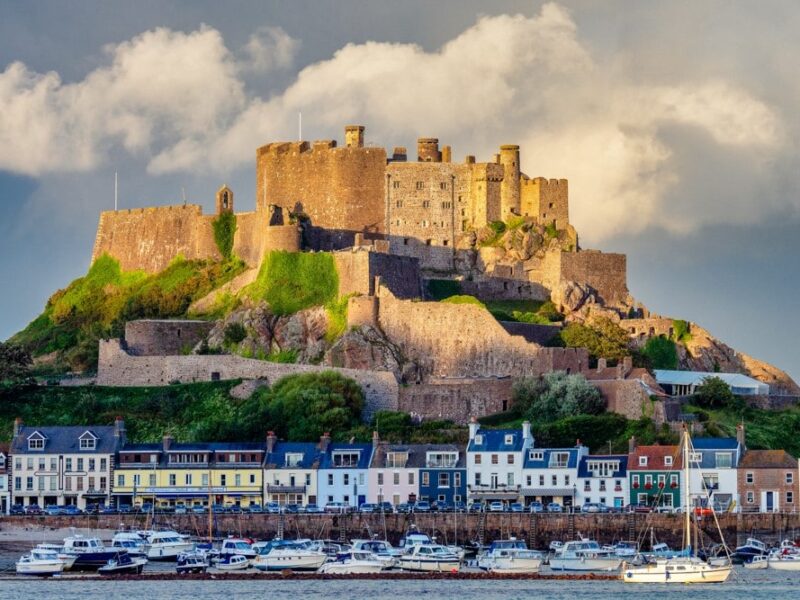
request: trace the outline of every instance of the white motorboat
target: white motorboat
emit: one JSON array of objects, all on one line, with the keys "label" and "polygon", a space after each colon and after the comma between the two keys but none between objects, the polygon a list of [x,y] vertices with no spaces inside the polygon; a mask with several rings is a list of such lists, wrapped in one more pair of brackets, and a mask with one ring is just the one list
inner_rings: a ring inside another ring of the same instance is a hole
[{"label": "white motorboat", "polygon": [[[410,549],[418,545],[425,545],[436,544],[436,538],[432,538],[426,534],[414,531],[407,534],[400,540],[400,548],[401,552],[405,553]],[[464,560],[465,554],[464,548],[458,546],[447,545],[443,546],[450,552],[458,557],[462,561]]]},{"label": "white motorboat", "polygon": [[[785,571],[800,571],[800,554],[777,554],[779,555],[767,557],[768,568],[771,569]],[[756,558],[752,560],[755,562]]]},{"label": "white motorboat", "polygon": [[65,562],[58,558],[58,553],[52,550],[34,548],[29,554],[23,556],[16,563],[16,573],[20,575],[41,576],[50,576],[57,575],[63,572],[65,567]]},{"label": "white motorboat", "polygon": [[618,570],[622,563],[622,559],[611,550],[605,550],[595,541],[583,538],[579,540],[565,542],[550,558],[549,563],[551,569],[557,571],[603,571],[608,572]]},{"label": "white motorboat", "polygon": [[461,560],[458,555],[450,551],[447,547],[436,544],[420,544],[411,547],[408,551],[399,558],[399,565],[403,570],[420,571],[451,572],[455,572],[459,571],[461,564]]},{"label": "white motorboat", "polygon": [[369,573],[379,573],[388,568],[386,562],[369,552],[352,550],[337,556],[336,561],[324,563],[317,572],[323,574],[347,575]]},{"label": "white motorboat", "polygon": [[498,540],[493,542],[485,553],[478,557],[478,567],[490,572],[501,573],[537,573],[543,561],[543,553],[533,550],[529,550],[523,541],[512,538],[508,540]]},{"label": "white motorboat", "polygon": [[230,537],[223,541],[220,551],[220,556],[235,555],[242,555],[249,559],[253,559],[257,556],[258,552],[248,540]]},{"label": "white motorboat", "polygon": [[768,558],[763,556],[756,556],[748,563],[744,563],[743,565],[745,569],[750,569],[754,570],[761,569],[768,569]]},{"label": "white motorboat", "polygon": [[352,540],[352,550],[358,552],[370,552],[374,557],[383,562],[387,569],[396,566],[399,558],[403,554],[402,550],[393,547],[389,542],[382,540]]},{"label": "white motorboat", "polygon": [[254,567],[262,571],[299,570],[311,570],[315,571],[327,561],[328,555],[323,552],[306,548],[303,544],[294,544],[287,541],[279,545],[263,548],[263,552],[258,555],[252,562]]},{"label": "white motorboat", "polygon": [[225,571],[242,570],[249,568],[251,565],[251,560],[242,555],[236,554],[232,554],[226,556],[216,563],[215,567],[219,570]]},{"label": "white motorboat", "polygon": [[654,560],[642,557],[638,565],[636,561],[623,565],[621,578],[627,583],[718,583],[726,581],[732,572],[732,566],[727,548],[724,544],[724,539],[720,531],[720,536],[726,556],[718,556],[708,563],[693,555],[691,544],[691,523],[692,505],[690,467],[691,439],[685,427],[682,436],[682,446],[685,488],[684,520],[684,544],[688,555],[669,558],[658,558]]},{"label": "white motorboat", "polygon": [[116,532],[112,539],[111,547],[117,549],[125,549],[129,555],[136,556],[147,557],[149,546],[144,539],[138,533],[130,531],[124,532]]},{"label": "white motorboat", "polygon": [[208,567],[208,562],[204,553],[199,553],[193,552],[179,555],[177,561],[176,570],[177,574],[198,573],[205,573]]},{"label": "white motorboat", "polygon": [[634,542],[621,541],[609,547],[608,548],[617,556],[623,558],[634,557],[638,552],[638,545]]},{"label": "white motorboat", "polygon": [[148,560],[176,560],[179,554],[190,551],[194,549],[194,544],[185,537],[174,531],[149,531],[145,533],[148,546],[147,556]]},{"label": "white motorboat", "polygon": [[36,546],[36,550],[44,550],[56,552],[58,558],[64,562],[64,571],[69,571],[77,559],[77,555],[64,552],[63,546],[58,544],[46,543],[41,543]]}]

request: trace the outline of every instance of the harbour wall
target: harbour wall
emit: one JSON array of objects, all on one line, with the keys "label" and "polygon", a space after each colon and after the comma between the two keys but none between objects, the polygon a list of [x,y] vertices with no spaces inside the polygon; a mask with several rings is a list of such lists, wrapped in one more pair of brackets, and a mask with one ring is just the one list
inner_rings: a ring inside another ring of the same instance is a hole
[{"label": "harbour wall", "polygon": [[[363,514],[329,515],[225,514],[214,517],[214,537],[231,535],[270,540],[281,534],[286,538],[351,539],[378,536],[396,544],[405,533],[413,528],[436,537],[441,543],[462,544],[482,538],[485,543],[513,536],[526,541],[531,548],[546,548],[551,541],[574,539],[579,533],[605,544],[623,540],[643,539],[643,548],[648,550],[651,537],[648,529],[652,528],[654,541],[667,543],[674,548],[681,547],[683,520],[682,515],[610,514],[539,514],[519,513],[475,514],[432,513],[428,514]],[[755,537],[767,543],[800,538],[800,513],[770,513],[766,514],[725,514],[717,516],[726,541],[731,548],[743,544],[747,537]],[[43,529],[75,528],[78,533],[87,528],[94,530],[141,529],[150,526],[145,515],[94,515],[77,517],[59,516],[22,516],[0,517],[0,531],[24,528],[30,530],[32,536]],[[208,536],[208,515],[156,515],[156,526],[174,529],[182,533],[203,537]],[[709,545],[719,540],[713,519],[704,519],[699,526],[702,533],[701,545]]]}]

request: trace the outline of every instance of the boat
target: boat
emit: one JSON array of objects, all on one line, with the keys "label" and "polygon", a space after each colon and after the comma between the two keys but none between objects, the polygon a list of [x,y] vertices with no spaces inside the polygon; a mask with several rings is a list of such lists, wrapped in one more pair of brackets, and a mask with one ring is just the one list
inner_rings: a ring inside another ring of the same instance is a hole
[{"label": "boat", "polygon": [[756,556],[749,562],[743,564],[744,568],[756,570],[757,569],[764,569],[768,568],[769,558],[762,556]]},{"label": "boat", "polygon": [[168,531],[145,531],[139,533],[146,535],[145,539],[149,547],[147,551],[147,558],[154,561],[165,560],[167,561],[176,560],[179,554],[190,551],[194,549],[194,544],[185,537],[174,531],[166,530]]},{"label": "boat", "polygon": [[319,567],[317,572],[321,574],[350,575],[354,574],[375,573],[379,573],[388,568],[386,562],[380,559],[375,555],[370,552],[351,550],[337,556],[336,560],[332,562],[328,562]]},{"label": "boat", "polygon": [[524,542],[515,538],[511,538],[507,540],[498,540],[493,542],[485,553],[478,557],[477,563],[478,567],[489,572],[498,573],[537,573],[543,562],[543,553],[533,550],[529,550]]},{"label": "boat", "polygon": [[57,551],[35,548],[28,554],[23,556],[16,563],[16,572],[18,575],[37,576],[44,577],[58,575],[64,571],[65,567],[65,562],[59,559]]},{"label": "boat", "polygon": [[64,571],[70,570],[77,559],[77,555],[64,552],[63,545],[48,543],[39,543],[35,549],[52,551],[56,552],[58,558],[64,562]]},{"label": "boat", "polygon": [[183,553],[177,557],[176,571],[178,574],[197,573],[205,573],[208,567],[207,557],[204,553],[194,552],[190,552],[188,553]]},{"label": "boat", "polygon": [[611,550],[605,550],[595,541],[584,538],[566,542],[551,555],[549,561],[550,569],[557,571],[604,571],[608,572],[618,570],[622,563],[622,559]]},{"label": "boat", "polygon": [[249,559],[252,559],[256,557],[258,553],[256,549],[254,549],[250,541],[240,538],[229,537],[223,541],[220,551],[220,556],[222,557],[230,555],[242,555]]},{"label": "boat", "polygon": [[126,532],[116,532],[112,539],[111,547],[117,549],[125,549],[129,555],[136,556],[147,557],[149,546],[144,539],[137,532],[128,531]]},{"label": "boat", "polygon": [[249,568],[251,565],[251,560],[242,555],[236,554],[229,554],[220,559],[220,561],[216,563],[215,567],[219,570],[226,571],[241,570]]},{"label": "boat", "polygon": [[621,541],[608,547],[615,555],[622,558],[633,557],[638,553],[638,546],[635,542]]},{"label": "boat", "polygon": [[[420,545],[436,545],[436,539],[431,537],[426,534],[414,531],[406,534],[400,541],[399,549],[404,553],[415,546]],[[463,561],[466,554],[465,548],[449,545],[445,545],[444,547],[453,554],[457,555],[460,560]]]},{"label": "boat", "polygon": [[399,565],[403,570],[420,571],[451,572],[455,572],[459,571],[461,564],[461,560],[458,555],[450,551],[447,547],[436,544],[419,544],[410,547],[399,559]]},{"label": "boat", "polygon": [[691,517],[693,513],[691,502],[690,456],[691,440],[688,431],[684,426],[681,445],[682,446],[685,488],[684,525],[684,545],[687,551],[686,555],[669,558],[649,558],[645,556],[638,556],[632,561],[623,565],[621,577],[625,583],[717,583],[727,581],[733,568],[720,530],[720,536],[725,557],[717,556],[712,563],[704,561],[695,555],[691,546],[692,532]]},{"label": "boat", "polygon": [[766,545],[766,544],[755,538],[747,538],[745,544],[736,548],[733,554],[734,561],[746,563],[749,562],[756,556],[766,556],[770,553]]},{"label": "boat", "polygon": [[280,541],[271,545],[262,547],[258,555],[252,562],[254,567],[262,571],[296,570],[315,571],[327,561],[328,555],[324,552],[307,548],[303,542],[294,542]]},{"label": "boat", "polygon": [[681,556],[689,556],[688,552],[684,550],[673,550],[665,543],[657,543],[652,546],[652,551],[646,555],[649,557],[660,558],[673,558]]},{"label": "boat", "polygon": [[75,535],[64,538],[64,543],[63,552],[77,557],[71,568],[74,570],[95,570],[107,564],[109,560],[113,559],[122,550],[105,547],[103,543],[99,538],[91,537],[85,537],[81,535]]},{"label": "boat", "polygon": [[[800,571],[800,554],[793,554],[789,553],[785,554],[781,553],[773,556],[769,556],[766,560],[770,569],[785,571]],[[752,560],[764,560],[763,557],[756,557]]]},{"label": "boat", "polygon": [[144,568],[147,563],[147,559],[141,556],[132,556],[125,550],[118,552],[115,558],[111,559],[103,566],[98,569],[98,573],[102,575],[141,574]]},{"label": "boat", "polygon": [[388,541],[382,540],[352,540],[352,550],[358,552],[369,552],[376,558],[384,563],[387,569],[396,566],[399,558],[403,554],[402,550],[393,547]]}]

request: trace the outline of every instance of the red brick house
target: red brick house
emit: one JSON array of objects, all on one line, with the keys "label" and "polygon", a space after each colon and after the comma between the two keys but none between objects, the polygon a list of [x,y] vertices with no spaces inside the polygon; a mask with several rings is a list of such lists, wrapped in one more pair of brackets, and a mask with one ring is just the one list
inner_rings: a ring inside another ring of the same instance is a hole
[{"label": "red brick house", "polygon": [[784,450],[747,450],[739,464],[738,473],[738,487],[742,512],[794,512],[800,510],[800,463]]}]

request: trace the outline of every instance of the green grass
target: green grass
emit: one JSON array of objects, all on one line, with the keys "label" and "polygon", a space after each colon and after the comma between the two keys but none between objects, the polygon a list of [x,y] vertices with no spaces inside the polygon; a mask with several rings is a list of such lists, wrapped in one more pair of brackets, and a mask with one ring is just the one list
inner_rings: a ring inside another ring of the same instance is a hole
[{"label": "green grass", "polygon": [[272,251],[265,256],[256,279],[244,292],[251,298],[268,302],[273,313],[277,315],[288,315],[313,306],[324,306],[336,300],[338,292],[338,276],[333,258],[330,253],[311,253]]},{"label": "green grass", "polygon": [[486,305],[475,297],[470,295],[453,295],[441,301],[445,303],[456,304],[470,304],[478,306],[482,308],[486,309]]},{"label": "green grass", "polygon": [[282,350],[273,352],[266,356],[265,360],[272,362],[279,363],[291,364],[296,363],[298,358],[298,354],[296,350],[291,349],[287,350]]},{"label": "green grass", "polygon": [[427,281],[427,291],[430,298],[435,301],[440,301],[452,296],[461,294],[461,286],[459,282],[455,280],[445,279],[432,279]]},{"label": "green grass", "polygon": [[349,294],[330,302],[325,306],[328,322],[325,337],[326,341],[330,343],[334,342],[345,333],[347,327],[348,301],[353,294]]},{"label": "green grass", "polygon": [[535,324],[552,324],[553,322],[563,320],[563,316],[556,309],[552,302],[547,302],[532,300],[492,300],[485,303],[487,308],[497,320],[528,323]]}]

